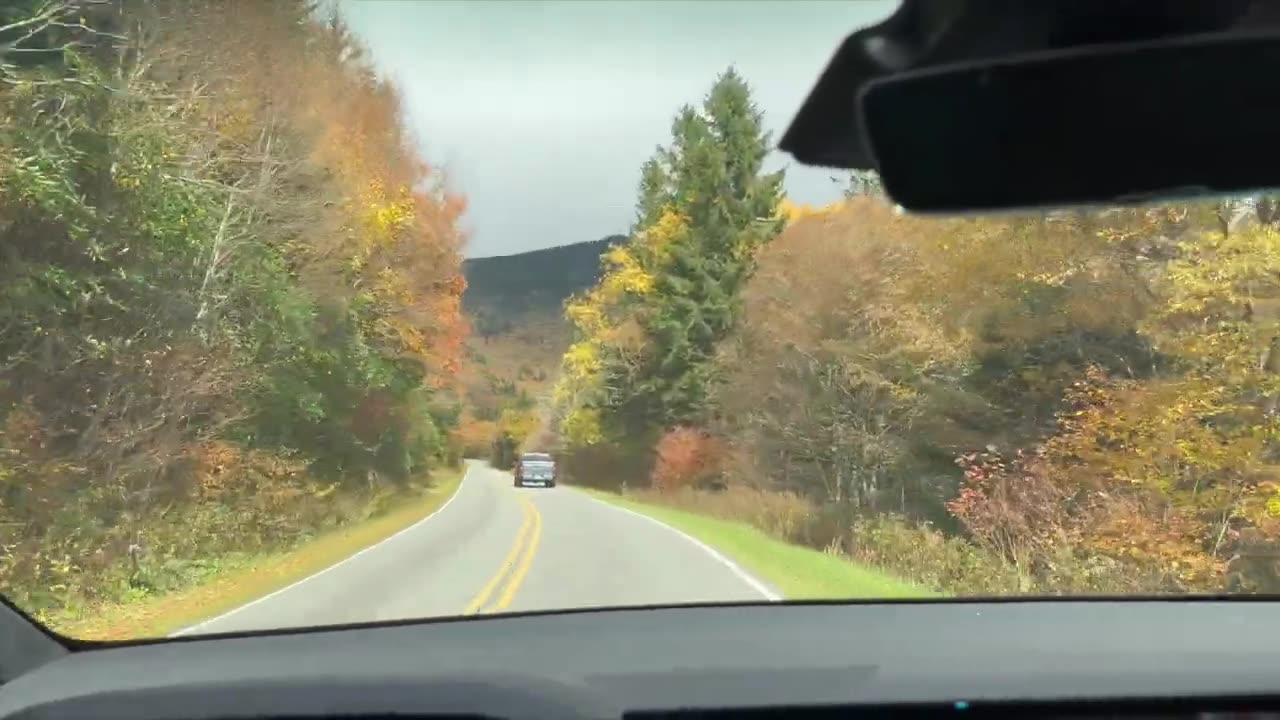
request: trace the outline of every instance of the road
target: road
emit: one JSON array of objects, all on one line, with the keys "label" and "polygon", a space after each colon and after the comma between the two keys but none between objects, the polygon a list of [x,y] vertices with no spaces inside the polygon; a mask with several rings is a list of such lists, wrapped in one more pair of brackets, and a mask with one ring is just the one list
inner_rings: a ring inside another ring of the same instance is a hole
[{"label": "road", "polygon": [[600,606],[776,599],[771,590],[718,553],[681,533],[648,518],[611,505],[570,488],[513,488],[511,475],[477,462],[469,462],[466,476],[454,497],[429,518],[323,571],[258,600],[178,633],[190,634],[431,617]]}]

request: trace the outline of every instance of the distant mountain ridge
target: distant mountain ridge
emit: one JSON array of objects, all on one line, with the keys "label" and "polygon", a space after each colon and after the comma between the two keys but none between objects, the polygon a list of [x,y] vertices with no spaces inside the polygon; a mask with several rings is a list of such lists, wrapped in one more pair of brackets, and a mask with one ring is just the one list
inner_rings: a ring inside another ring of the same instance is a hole
[{"label": "distant mountain ridge", "polygon": [[571,343],[574,332],[563,311],[564,300],[595,285],[600,275],[601,254],[612,244],[626,239],[622,236],[611,236],[597,240],[503,256],[468,259],[461,265],[468,285],[462,304],[473,331],[467,345],[470,362],[465,364],[461,378],[469,412],[475,421],[490,422],[497,421],[504,409],[519,404],[521,396],[537,399],[545,397],[558,374],[561,356]]},{"label": "distant mountain ridge", "polygon": [[593,287],[600,275],[601,254],[611,245],[625,240],[625,236],[613,235],[598,240],[559,246],[510,255],[468,259],[461,265],[468,285],[463,298],[464,311],[470,316],[474,331],[483,337],[508,332],[524,317],[532,314],[545,318],[549,313],[559,317],[564,299]]}]

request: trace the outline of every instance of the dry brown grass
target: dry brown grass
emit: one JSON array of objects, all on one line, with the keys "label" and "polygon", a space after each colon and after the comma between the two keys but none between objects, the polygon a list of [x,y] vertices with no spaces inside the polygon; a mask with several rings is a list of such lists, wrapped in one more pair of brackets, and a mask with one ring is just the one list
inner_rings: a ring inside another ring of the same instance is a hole
[{"label": "dry brown grass", "polygon": [[823,549],[830,541],[815,534],[818,524],[819,512],[812,502],[793,494],[767,491],[734,484],[722,492],[708,492],[688,488],[666,493],[655,490],[638,490],[628,493],[628,497],[646,503],[664,505],[704,515],[747,524],[783,541]]},{"label": "dry brown grass", "polygon": [[1067,556],[1052,558],[1035,578],[1022,573],[1008,562],[960,537],[947,535],[934,528],[898,516],[885,514],[856,518],[851,522],[842,521],[839,514],[798,495],[732,484],[722,493],[688,489],[667,493],[650,490],[630,491],[625,497],[638,501],[748,525],[787,543],[814,548],[884,572],[923,588],[959,596],[1122,594],[1159,591],[1159,587],[1105,558]]}]

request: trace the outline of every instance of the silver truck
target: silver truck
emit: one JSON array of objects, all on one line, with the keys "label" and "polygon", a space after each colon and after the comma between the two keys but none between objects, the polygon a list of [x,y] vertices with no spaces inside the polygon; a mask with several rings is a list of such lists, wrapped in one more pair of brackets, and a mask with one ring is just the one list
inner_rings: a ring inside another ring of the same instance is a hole
[{"label": "silver truck", "polygon": [[557,474],[555,461],[550,454],[538,452],[528,452],[520,455],[515,464],[513,474],[515,487],[522,487],[530,485],[536,485],[544,487],[555,487]]}]

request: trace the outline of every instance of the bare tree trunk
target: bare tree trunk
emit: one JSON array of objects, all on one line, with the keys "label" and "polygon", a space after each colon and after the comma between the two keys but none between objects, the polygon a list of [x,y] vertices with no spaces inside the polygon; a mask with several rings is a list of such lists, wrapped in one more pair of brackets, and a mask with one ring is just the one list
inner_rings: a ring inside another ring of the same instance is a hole
[{"label": "bare tree trunk", "polygon": [[208,341],[208,332],[201,326],[209,313],[209,286],[223,257],[223,249],[226,239],[230,219],[234,204],[234,196],[228,196],[223,215],[212,245],[198,295],[200,299],[194,328],[203,340]]}]

